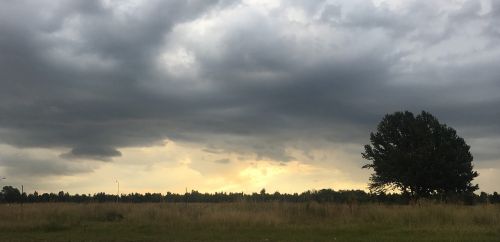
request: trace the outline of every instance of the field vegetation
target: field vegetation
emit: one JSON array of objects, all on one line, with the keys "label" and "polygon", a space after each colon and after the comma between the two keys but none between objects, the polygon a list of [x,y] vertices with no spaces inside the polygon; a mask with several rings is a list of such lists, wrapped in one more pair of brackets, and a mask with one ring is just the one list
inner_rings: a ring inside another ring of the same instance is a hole
[{"label": "field vegetation", "polygon": [[353,203],[349,204],[306,202],[297,203],[283,202],[232,202],[228,203],[46,203],[16,204],[0,204],[0,241],[500,241],[500,204],[486,204],[471,206],[425,202],[413,205],[394,205],[371,203],[361,204]]}]

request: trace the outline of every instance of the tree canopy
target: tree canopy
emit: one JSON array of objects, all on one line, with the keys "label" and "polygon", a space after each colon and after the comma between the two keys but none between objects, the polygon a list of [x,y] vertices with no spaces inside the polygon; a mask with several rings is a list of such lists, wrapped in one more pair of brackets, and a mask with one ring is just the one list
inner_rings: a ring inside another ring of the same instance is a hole
[{"label": "tree canopy", "polygon": [[1,194],[3,198],[2,200],[4,200],[9,203],[17,202],[21,202],[22,198],[22,194],[21,193],[18,189],[11,186],[4,186],[0,193]]},{"label": "tree canopy", "polygon": [[423,111],[417,116],[410,112],[406,111],[386,115],[377,126],[377,132],[370,134],[370,144],[365,145],[362,157],[370,162],[362,167],[375,170],[371,177],[369,186],[371,191],[379,192],[394,189],[398,190],[413,197],[427,197],[433,195],[444,195],[462,193],[470,193],[478,189],[478,185],[472,185],[471,181],[479,175],[472,167],[473,157],[469,151],[470,147],[456,132],[453,128],[441,123],[430,113]]}]

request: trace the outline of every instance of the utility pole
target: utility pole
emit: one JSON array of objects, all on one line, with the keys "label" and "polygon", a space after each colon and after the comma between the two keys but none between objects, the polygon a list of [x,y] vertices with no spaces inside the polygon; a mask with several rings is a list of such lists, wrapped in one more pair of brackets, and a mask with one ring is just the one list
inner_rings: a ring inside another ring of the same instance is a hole
[{"label": "utility pole", "polygon": [[[23,207],[24,199],[24,187],[25,186],[21,185],[21,208]],[[22,217],[24,213],[22,209]]]},{"label": "utility pole", "polygon": [[116,201],[118,204],[119,200],[119,189],[120,187],[119,182],[116,178],[115,181],[117,184],[117,197]]},{"label": "utility pole", "polygon": [[187,209],[188,203],[188,195],[187,186],[185,189],[185,205]]}]

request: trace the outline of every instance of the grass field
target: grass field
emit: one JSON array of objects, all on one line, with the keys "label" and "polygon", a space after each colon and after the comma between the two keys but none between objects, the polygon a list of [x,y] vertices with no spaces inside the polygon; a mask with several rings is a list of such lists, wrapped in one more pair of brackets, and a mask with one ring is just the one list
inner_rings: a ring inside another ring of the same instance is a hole
[{"label": "grass field", "polygon": [[372,204],[364,205],[320,204],[316,203],[247,203],[189,204],[158,203],[154,204],[116,204],[112,203],[96,204],[74,204],[62,203],[14,205],[0,204],[0,241],[500,241],[500,205],[490,205],[472,206],[427,204],[419,206],[379,205]]}]

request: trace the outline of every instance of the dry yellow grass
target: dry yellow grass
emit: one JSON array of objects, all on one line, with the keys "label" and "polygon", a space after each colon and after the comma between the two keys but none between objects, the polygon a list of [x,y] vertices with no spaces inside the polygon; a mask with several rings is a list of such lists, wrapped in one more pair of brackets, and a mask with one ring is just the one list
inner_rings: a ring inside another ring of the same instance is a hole
[{"label": "dry yellow grass", "polygon": [[500,241],[500,206],[496,205],[466,206],[437,204],[426,204],[418,206],[395,206],[370,204],[356,205],[305,203],[257,203],[241,202],[243,203],[189,204],[180,203],[132,204],[99,203],[85,204],[51,203],[47,204],[0,205],[0,241],[256,241],[260,240],[275,241],[474,241]]}]

